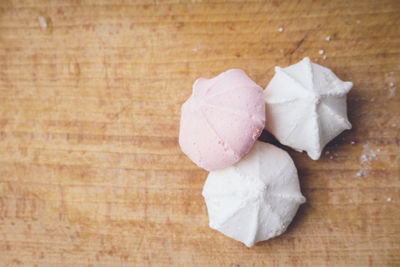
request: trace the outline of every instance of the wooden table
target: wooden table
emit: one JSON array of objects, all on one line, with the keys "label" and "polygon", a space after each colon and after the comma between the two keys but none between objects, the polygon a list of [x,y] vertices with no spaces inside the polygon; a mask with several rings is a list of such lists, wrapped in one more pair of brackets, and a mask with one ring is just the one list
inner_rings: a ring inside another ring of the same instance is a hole
[{"label": "wooden table", "polygon": [[[78,266],[187,265],[208,266],[400,266],[400,137],[400,91],[400,0],[346,1],[255,1],[249,2],[229,1],[86,1],[2,0],[0,6],[0,266]],[[302,191],[307,199],[286,234],[249,249],[209,228],[207,212],[201,193],[207,172],[197,167],[182,153],[178,144],[180,106],[191,93],[191,85],[197,77],[211,77],[230,68],[243,68],[258,84],[265,87],[274,73],[274,66],[288,66],[306,57],[331,69],[343,80],[354,81],[354,86],[348,98],[349,117],[354,129],[342,134],[327,146],[321,159],[314,162],[305,155],[288,149],[299,170]],[[318,53],[323,49],[326,60]]]}]

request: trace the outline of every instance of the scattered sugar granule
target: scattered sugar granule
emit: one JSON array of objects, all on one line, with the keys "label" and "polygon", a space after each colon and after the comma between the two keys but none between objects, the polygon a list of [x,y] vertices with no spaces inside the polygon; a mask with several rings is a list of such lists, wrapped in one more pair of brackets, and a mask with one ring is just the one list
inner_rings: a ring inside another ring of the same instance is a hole
[{"label": "scattered sugar granule", "polygon": [[48,25],[46,18],[42,16],[39,16],[38,19],[40,24],[43,29],[45,29],[49,26]]},{"label": "scattered sugar granule", "polygon": [[323,60],[326,60],[327,58],[327,56],[325,54],[323,57]]},{"label": "scattered sugar granule", "polygon": [[328,157],[332,160],[334,157],[332,156]]},{"label": "scattered sugar granule", "polygon": [[394,87],[395,85],[395,83],[394,82],[390,82],[389,86],[390,84],[390,87]]},{"label": "scattered sugar granule", "polygon": [[397,128],[399,126],[395,123],[393,123],[392,126],[393,128]]},{"label": "scattered sugar granule", "polygon": [[353,145],[357,142],[354,141],[351,141],[350,144]]},{"label": "scattered sugar granule", "polygon": [[368,158],[366,154],[363,154],[360,159],[362,164],[363,163],[364,163],[368,161]]},{"label": "scattered sugar granule", "polygon": [[331,40],[331,36],[327,36],[326,39],[326,41],[330,41]]},{"label": "scattered sugar granule", "polygon": [[279,32],[283,32],[284,30],[283,26],[282,28],[281,26],[278,30]]},{"label": "scattered sugar granule", "polygon": [[319,54],[322,55],[324,54],[324,50],[320,49],[322,50],[319,50]]},{"label": "scattered sugar granule", "polygon": [[379,147],[376,151],[375,153],[375,149],[372,149],[370,143],[368,142],[364,145],[363,149],[363,153],[360,157],[360,165],[361,169],[359,171],[356,175],[357,177],[366,176],[367,176],[370,169],[371,161],[372,160],[373,160],[378,157],[377,156],[376,152],[380,152],[381,151]]},{"label": "scattered sugar granule", "polygon": [[390,97],[393,97],[394,96],[396,92],[396,88],[394,87],[393,86],[390,90]]},{"label": "scattered sugar granule", "polygon": [[392,202],[392,198],[391,197],[387,198],[386,202],[387,201],[388,202]]}]

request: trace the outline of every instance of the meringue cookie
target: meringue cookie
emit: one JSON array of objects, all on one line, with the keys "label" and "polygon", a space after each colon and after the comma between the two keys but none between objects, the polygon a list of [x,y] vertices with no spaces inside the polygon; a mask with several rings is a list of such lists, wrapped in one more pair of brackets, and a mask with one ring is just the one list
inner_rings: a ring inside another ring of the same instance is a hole
[{"label": "meringue cookie", "polygon": [[298,151],[306,151],[310,158],[314,160],[319,159],[324,146],[343,131],[352,127],[347,117],[346,95],[353,86],[353,82],[343,82],[329,69],[311,62],[307,57],[298,63],[285,68],[275,67],[276,73],[264,92],[266,104],[266,129],[276,137],[281,143],[290,147]]},{"label": "meringue cookie", "polygon": [[304,203],[305,199],[300,190],[296,167],[287,152],[270,144],[257,141],[250,152],[239,163],[225,169],[210,172],[204,186],[202,193],[208,209],[210,227],[250,247],[257,242],[269,239],[282,234],[289,225],[297,211],[300,204]]},{"label": "meringue cookie", "polygon": [[225,168],[239,161],[251,148],[265,126],[265,103],[262,88],[253,82],[242,70],[237,69],[233,69],[222,73],[216,77],[211,79],[207,79],[201,78],[195,81],[192,94],[186,102],[182,105],[180,128],[179,141],[182,151],[195,163],[199,166],[207,170],[213,170]]}]

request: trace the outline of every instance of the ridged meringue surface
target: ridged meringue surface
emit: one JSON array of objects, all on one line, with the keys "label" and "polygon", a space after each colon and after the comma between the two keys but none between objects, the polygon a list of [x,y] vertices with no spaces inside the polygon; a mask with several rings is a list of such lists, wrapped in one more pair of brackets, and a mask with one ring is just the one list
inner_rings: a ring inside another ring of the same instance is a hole
[{"label": "ridged meringue surface", "polygon": [[265,103],[262,88],[255,83],[246,75],[244,71],[237,69],[233,69],[222,73],[214,78],[210,79],[201,78],[195,81],[192,94],[186,102],[182,105],[179,140],[182,151],[197,165],[207,170],[213,170],[225,168],[237,162],[248,152],[261,133],[265,126]]},{"label": "ridged meringue surface", "polygon": [[210,172],[204,185],[203,192],[208,211],[210,227],[250,247],[257,242],[269,239],[282,234],[289,225],[297,211],[300,204],[304,203],[305,199],[300,191],[297,170],[290,156],[285,151],[270,144],[257,141],[250,152],[238,163],[233,166],[220,170]]},{"label": "ridged meringue surface", "polygon": [[309,156],[314,160],[319,159],[324,146],[343,131],[352,127],[347,117],[346,95],[353,86],[352,82],[343,82],[329,69],[311,62],[309,58],[304,58],[303,60],[295,64],[285,68],[275,67],[276,73],[264,92],[266,104],[266,129],[271,133],[283,144],[289,146],[298,151],[306,151]]}]

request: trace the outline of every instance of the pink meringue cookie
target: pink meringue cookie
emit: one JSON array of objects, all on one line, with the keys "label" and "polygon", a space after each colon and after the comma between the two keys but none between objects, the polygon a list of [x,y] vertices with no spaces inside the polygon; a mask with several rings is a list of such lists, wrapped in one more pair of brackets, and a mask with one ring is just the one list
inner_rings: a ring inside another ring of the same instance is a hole
[{"label": "pink meringue cookie", "polygon": [[211,79],[200,78],[196,80],[193,86],[193,93],[186,102],[182,105],[179,140],[182,151],[196,164],[200,167],[210,171],[225,168],[234,164],[247,154],[261,133],[265,125],[265,105],[262,88],[255,83],[241,69],[231,69]]}]

